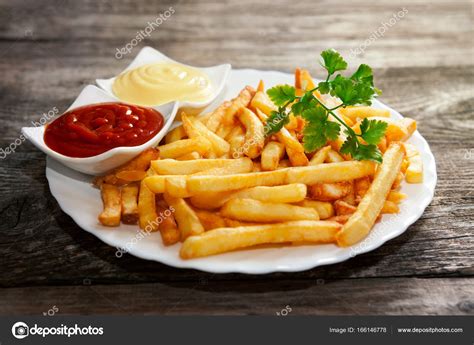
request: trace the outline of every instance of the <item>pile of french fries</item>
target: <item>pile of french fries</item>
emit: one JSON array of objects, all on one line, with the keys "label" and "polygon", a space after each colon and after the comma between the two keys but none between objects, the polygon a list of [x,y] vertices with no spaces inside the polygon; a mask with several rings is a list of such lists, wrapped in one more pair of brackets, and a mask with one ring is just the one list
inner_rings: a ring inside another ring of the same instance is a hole
[{"label": "pile of french fries", "polygon": [[[405,142],[416,129],[416,122],[409,118],[398,120],[391,118],[389,111],[365,106],[338,109],[340,117],[357,132],[363,118],[377,119],[388,123],[386,134],[378,146],[383,154],[383,163],[379,165],[369,161],[357,161],[339,152],[345,134],[315,152],[306,153],[300,141],[305,120],[290,115],[290,121],[276,135],[266,136],[266,120],[275,107],[264,91],[264,85],[261,81],[256,90],[248,85],[233,100],[224,102],[213,112],[195,118],[181,113],[182,124],[169,132],[160,146],[145,151],[132,161],[106,176],[96,178],[95,184],[101,188],[104,210],[99,216],[100,223],[107,226],[117,226],[121,223],[137,224],[145,231],[160,231],[164,245],[171,245],[182,241],[180,256],[184,259],[196,258],[266,244],[288,244],[333,243],[344,247],[353,245],[365,238],[383,213],[399,213],[399,203],[407,196],[399,191],[401,182],[421,183],[423,179],[422,159],[416,147]],[[295,75],[295,86],[300,94],[315,87],[309,71],[297,69]],[[323,96],[316,92],[315,96],[330,107],[339,102],[330,96]]]}]

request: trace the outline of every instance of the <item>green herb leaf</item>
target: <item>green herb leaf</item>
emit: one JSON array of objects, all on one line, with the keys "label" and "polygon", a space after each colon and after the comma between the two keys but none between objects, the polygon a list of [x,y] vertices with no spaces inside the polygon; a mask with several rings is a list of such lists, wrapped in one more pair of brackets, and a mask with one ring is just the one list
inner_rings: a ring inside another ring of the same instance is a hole
[{"label": "green herb leaf", "polygon": [[270,116],[267,119],[264,130],[265,130],[265,135],[268,136],[276,133],[280,131],[283,127],[285,125],[289,122],[289,114],[284,108],[280,107],[278,111],[272,111]]},{"label": "green herb leaf", "polygon": [[330,92],[331,88],[331,84],[329,82],[323,81],[325,82],[320,82],[318,85],[318,90],[319,90],[321,94],[328,94]]},{"label": "green herb leaf", "polygon": [[299,100],[292,105],[292,111],[294,115],[300,115],[307,109],[313,108],[314,107],[318,105],[312,92],[306,92]]},{"label": "green herb leaf", "polygon": [[[377,162],[382,162],[382,154],[376,145],[383,138],[388,125],[382,121],[364,119],[360,127],[361,133],[359,136],[334,112],[335,108],[356,105],[370,105],[373,98],[382,92],[374,86],[372,69],[367,65],[361,64],[355,72],[349,78],[339,74],[332,78],[335,72],[347,69],[347,64],[339,53],[332,49],[321,52],[323,62],[322,66],[328,71],[325,81],[319,83],[317,89],[321,94],[329,94],[340,99],[342,103],[338,107],[330,109],[326,106],[309,91],[301,97],[296,96],[295,88],[288,85],[282,85],[271,88],[267,93],[279,110],[272,113],[267,122],[267,134],[277,133],[283,126],[289,122],[289,111],[285,108],[292,102],[291,111],[294,115],[303,117],[306,121],[305,127],[303,131],[303,144],[306,151],[311,152],[325,145],[328,140],[335,140],[339,136],[341,125],[345,127],[346,138],[340,149],[341,153],[350,155],[357,160],[371,160]],[[337,122],[328,120],[330,114]],[[360,138],[366,142],[361,144]]]},{"label": "green herb leaf", "polygon": [[344,154],[350,154],[353,158],[355,154],[356,154],[359,142],[358,143],[357,137],[352,135],[346,130],[345,131],[347,137],[340,149],[340,152]]},{"label": "green herb leaf", "polygon": [[327,70],[329,75],[333,75],[336,71],[345,70],[347,67],[347,63],[338,52],[333,49],[329,49],[322,52],[321,55],[322,58],[324,63],[323,67]]},{"label": "green herb leaf", "polygon": [[294,101],[296,97],[295,94],[295,88],[289,85],[279,85],[267,90],[267,93],[270,98],[276,106],[285,106],[285,105]]},{"label": "green herb leaf", "polygon": [[372,70],[369,66],[365,64],[361,64],[357,70],[351,77],[351,79],[359,81],[368,82],[373,86],[373,75]]},{"label": "green herb leaf", "polygon": [[382,163],[383,159],[383,155],[382,154],[376,145],[370,144],[369,145],[359,144],[356,152],[353,156],[354,159],[359,160],[370,160],[374,161],[378,163]]},{"label": "green herb leaf", "polygon": [[305,110],[301,115],[307,122],[303,132],[304,135],[303,140],[304,147],[307,152],[311,152],[325,145],[328,140],[334,140],[338,137],[340,130],[340,124],[328,120],[328,112],[320,105],[318,105],[313,108]]},{"label": "green herb leaf", "polygon": [[388,125],[386,122],[378,120],[369,120],[366,118],[364,118],[360,126],[361,134],[362,138],[369,144],[373,144],[376,145],[382,138],[385,134]]}]

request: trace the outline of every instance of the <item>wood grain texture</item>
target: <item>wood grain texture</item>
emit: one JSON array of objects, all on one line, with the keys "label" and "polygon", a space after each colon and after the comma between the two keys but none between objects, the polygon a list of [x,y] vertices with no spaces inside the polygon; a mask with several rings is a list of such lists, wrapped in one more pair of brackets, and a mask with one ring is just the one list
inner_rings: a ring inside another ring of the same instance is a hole
[{"label": "wood grain texture", "polygon": [[[394,14],[406,7],[407,13],[360,54],[349,59],[352,66],[364,62],[374,67],[377,85],[385,91],[381,100],[404,114],[417,119],[421,133],[428,141],[437,161],[438,182],[434,199],[421,218],[403,234],[376,250],[342,263],[298,273],[278,273],[262,276],[232,274],[216,275],[190,270],[180,270],[126,255],[120,259],[115,256],[115,250],[79,228],[60,209],[50,193],[46,179],[44,155],[25,141],[15,151],[0,162],[0,314],[37,314],[55,305],[67,314],[118,313],[137,313],[272,314],[290,304],[295,314],[464,314],[473,314],[474,225],[474,120],[473,13],[470,1],[322,1],[213,1],[92,1],[54,0],[0,1],[0,148],[4,148],[20,137],[20,128],[40,119],[43,113],[56,107],[63,112],[85,85],[94,83],[95,78],[112,76],[122,70],[144,45],[150,45],[183,62],[203,66],[229,62],[236,68],[254,68],[291,71],[297,66],[317,69],[316,55],[323,49],[334,47],[347,56]],[[121,48],[151,21],[172,6],[176,12],[129,54],[119,60],[114,57],[117,48]]]},{"label": "wood grain texture", "polygon": [[230,315],[274,315],[286,308],[291,309],[290,315],[310,315],[314,314],[335,315],[365,315],[378,314],[383,310],[385,314],[396,315],[418,315],[422,309],[425,315],[467,315],[473,313],[474,307],[471,299],[473,284],[472,279],[439,279],[397,278],[378,279],[302,280],[289,280],[283,279],[274,281],[270,290],[267,281],[256,282],[236,287],[234,282],[218,282],[201,279],[195,282],[181,283],[159,283],[127,285],[95,285],[91,281],[82,286],[18,288],[6,289],[4,298],[12,302],[0,306],[0,314],[20,315],[26,313],[40,315],[55,306],[59,309],[58,314],[64,315],[73,314],[159,314],[170,315],[193,314]]}]

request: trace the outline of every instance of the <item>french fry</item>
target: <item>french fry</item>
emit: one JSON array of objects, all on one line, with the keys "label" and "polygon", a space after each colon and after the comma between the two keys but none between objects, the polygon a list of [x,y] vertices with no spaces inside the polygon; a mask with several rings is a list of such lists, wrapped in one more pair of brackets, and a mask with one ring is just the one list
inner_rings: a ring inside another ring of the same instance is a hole
[{"label": "french fry", "polygon": [[325,146],[317,151],[313,156],[309,162],[310,167],[311,166],[321,164],[325,162],[328,152],[332,150],[331,147],[332,146]]},{"label": "french fry", "polygon": [[405,141],[408,140],[411,135],[416,131],[417,127],[417,123],[414,119],[406,117],[405,117],[400,120],[399,121],[400,125],[404,127],[405,128],[407,132],[407,136],[406,136],[401,140]]},{"label": "french fry", "polygon": [[221,216],[217,213],[204,210],[200,210],[196,209],[194,210],[205,230],[206,231],[208,231],[216,228],[227,227],[226,223],[225,218]]},{"label": "french fry", "polygon": [[420,153],[416,147],[412,144],[404,143],[405,150],[407,155],[408,165],[407,170],[406,168],[405,178],[408,183],[423,183],[423,164]]},{"label": "french fry", "polygon": [[247,108],[242,108],[236,113],[239,119],[246,129],[245,137],[245,141],[243,145],[244,149],[244,154],[251,158],[255,158],[259,156],[263,149],[265,141],[264,127],[262,123],[256,115],[252,111]]},{"label": "french fry", "polygon": [[155,194],[150,190],[144,182],[146,180],[142,180],[140,187],[138,199],[139,227],[143,230],[150,232],[157,231],[158,229],[156,206]]},{"label": "french fry", "polygon": [[245,198],[257,200],[264,202],[275,203],[293,203],[301,201],[305,199],[307,193],[307,189],[306,185],[302,184],[287,184],[289,185],[273,186],[260,186],[242,190],[236,192],[229,197],[232,198]]},{"label": "french fry", "polygon": [[195,151],[203,155],[207,155],[212,149],[210,142],[206,138],[200,137],[196,137],[198,138],[180,140],[164,145],[158,147],[160,154],[161,159],[169,158],[176,158]]},{"label": "french fry", "polygon": [[315,86],[314,81],[313,81],[311,76],[308,71],[304,69],[296,68],[295,73],[295,88],[298,88],[304,90],[310,90],[315,88]]},{"label": "french fry", "polygon": [[370,117],[381,117],[390,118],[390,111],[386,109],[381,109],[368,106],[351,106],[343,108],[339,108],[339,113],[349,118],[354,121],[365,118]]},{"label": "french fry", "polygon": [[192,193],[196,194],[204,192],[217,192],[241,189],[259,186],[273,186],[285,184],[286,176],[287,172],[285,168],[280,170],[278,170],[267,172],[261,172],[237,174],[221,176],[190,176],[188,180],[188,190]]},{"label": "french fry", "polygon": [[219,168],[233,166],[245,166],[249,171],[252,169],[253,163],[251,159],[247,158],[243,158],[239,159],[209,159],[195,160],[179,161],[171,159],[164,159],[152,161],[151,165],[156,173],[163,175],[189,175],[215,168]]},{"label": "french fry", "polygon": [[308,208],[281,203],[267,203],[251,199],[231,199],[224,204],[220,211],[223,216],[234,219],[246,221],[263,222],[279,222],[295,220],[319,220],[319,214],[312,208]]},{"label": "french fry", "polygon": [[191,196],[187,189],[187,176],[183,175],[174,175],[172,176],[168,176],[165,180],[165,192],[170,195],[176,198],[186,198]]},{"label": "french fry", "polygon": [[166,189],[166,181],[167,177],[176,176],[174,175],[155,175],[151,176],[148,176],[141,182],[146,184],[146,185],[150,190],[151,191],[156,194],[164,193]]},{"label": "french fry", "polygon": [[387,198],[387,201],[390,201],[395,203],[399,203],[407,197],[407,195],[398,191],[395,191],[391,190]]},{"label": "french fry", "polygon": [[225,114],[222,119],[222,125],[233,125],[235,116],[240,109],[248,106],[254,96],[256,91],[250,86],[246,86],[239,94],[237,97],[232,100],[230,105],[226,109]]},{"label": "french fry", "polygon": [[327,221],[334,221],[340,224],[344,224],[350,219],[351,215],[352,214],[345,214],[343,215],[339,215],[328,218]]},{"label": "french fry", "polygon": [[286,183],[303,183],[308,185],[312,185],[318,183],[329,183],[347,181],[374,174],[375,166],[374,162],[364,161],[345,161],[338,163],[330,163],[304,167],[296,167],[287,170],[287,179]]},{"label": "french fry", "polygon": [[151,161],[159,158],[159,151],[153,148],[145,150],[136,157],[127,163],[121,166],[116,169],[111,173],[105,176],[97,177],[94,181],[95,185],[99,186],[103,183],[118,185],[123,185],[127,184],[132,180],[124,180],[116,176],[129,177],[142,171],[145,172],[149,169]]},{"label": "french fry", "polygon": [[224,191],[222,192],[203,192],[189,198],[189,202],[195,207],[199,209],[208,210],[212,210],[220,208],[224,203],[230,199],[233,194],[238,193],[234,191]]},{"label": "french fry", "polygon": [[261,154],[261,164],[262,170],[267,171],[274,170],[278,167],[280,159],[284,156],[285,151],[284,149],[284,145],[278,142],[270,141],[265,146]]},{"label": "french fry", "polygon": [[180,161],[187,160],[195,160],[200,159],[203,157],[198,152],[194,151],[183,155],[176,158],[176,160],[182,160]]},{"label": "french fry", "polygon": [[[301,89],[302,91],[306,91],[314,89],[316,85],[315,85],[311,75],[308,70],[304,69],[300,69],[298,67],[295,71],[295,87]],[[313,95],[317,98],[322,101],[323,99],[319,91],[315,91],[314,90]]]},{"label": "french fry", "polygon": [[243,135],[244,134],[244,130],[242,126],[240,124],[236,124],[236,125],[232,127],[232,129],[229,133],[224,139],[230,143],[230,140],[234,137],[239,135]]},{"label": "french fry", "polygon": [[202,136],[209,140],[216,155],[220,156],[230,151],[230,147],[229,143],[211,131],[202,123],[198,119],[193,119],[183,114],[182,117],[183,125],[188,134],[191,139],[196,136]]},{"label": "french fry", "polygon": [[256,90],[257,92],[259,91],[263,92],[265,91],[265,87],[264,82],[263,80],[260,80]]},{"label": "french fry", "polygon": [[254,163],[250,160],[248,161],[242,161],[240,162],[235,159],[236,163],[231,163],[226,166],[213,168],[211,169],[195,173],[194,176],[205,175],[214,175],[218,176],[223,175],[229,175],[242,173],[246,173],[254,171],[254,168],[259,164],[258,162]]},{"label": "french fry", "polygon": [[386,200],[381,210],[381,213],[386,214],[392,214],[399,213],[399,209],[398,205],[394,202],[392,201]]},{"label": "french fry", "polygon": [[240,131],[232,135],[229,140],[230,148],[230,153],[231,157],[235,159],[240,158],[244,156],[244,151],[242,148],[245,142],[245,134],[241,128],[240,126],[235,128],[240,128]]},{"label": "french fry", "polygon": [[249,226],[262,225],[261,223],[255,222],[247,222],[233,219],[227,218],[224,217],[225,227],[229,227],[233,228],[236,227]]},{"label": "french fry", "polygon": [[102,212],[98,218],[101,224],[105,226],[119,226],[121,217],[121,196],[120,189],[116,186],[111,184],[103,183],[101,185],[101,195],[104,207]]},{"label": "french fry", "polygon": [[250,104],[254,109],[258,109],[262,111],[265,115],[269,116],[273,112],[271,111],[276,111],[277,109],[273,103],[264,92],[260,91],[257,91]]},{"label": "french fry", "polygon": [[157,200],[156,205],[156,211],[161,217],[161,221],[158,226],[164,246],[168,246],[180,242],[180,232],[177,225],[173,215],[174,208],[170,207],[162,200]]},{"label": "french fry", "polygon": [[164,198],[168,205],[175,209],[174,216],[181,234],[181,240],[183,241],[190,236],[198,235],[204,232],[204,228],[199,219],[194,211],[187,203],[183,198],[176,198],[169,195],[165,193]]},{"label": "french fry", "polygon": [[406,175],[405,177],[407,182],[410,183],[422,183],[423,181],[423,163],[420,155],[416,155],[409,158],[409,165],[406,171]]},{"label": "french fry", "polygon": [[186,132],[183,126],[179,126],[177,127],[166,134],[165,139],[165,143],[168,144],[182,139],[186,137]]},{"label": "french fry", "polygon": [[212,255],[262,244],[291,242],[296,243],[333,243],[335,240],[335,236],[341,227],[341,225],[335,222],[321,221],[295,221],[285,223],[266,225],[249,226],[233,228],[220,228],[209,231],[200,236],[193,236],[188,238],[183,244],[180,251],[181,258],[188,259]]},{"label": "french fry", "polygon": [[349,181],[350,186],[350,190],[348,194],[342,198],[341,197],[341,201],[343,201],[353,206],[357,204],[356,199],[354,184],[354,181]]},{"label": "french fry", "polygon": [[[249,159],[244,159],[240,160],[228,160],[232,162],[224,166],[218,167],[194,173],[191,175],[157,175],[149,176],[143,180],[153,193],[161,193],[168,192],[171,196],[184,198],[193,195],[187,188],[188,180],[188,176],[215,176],[232,175],[250,172],[255,164]],[[175,173],[179,168],[182,171],[186,171],[186,169],[196,169],[200,163],[194,166],[192,165],[183,166],[176,168]],[[208,160],[198,161],[201,162],[205,162]],[[186,162],[190,163],[193,161],[188,161]]]},{"label": "french fry", "polygon": [[346,202],[341,200],[336,200],[338,201],[334,202],[334,206],[336,213],[337,216],[345,215],[349,215],[354,213],[356,211],[356,207]]},{"label": "french fry", "polygon": [[[305,166],[309,164],[309,161],[305,153],[294,149],[288,146],[286,146],[286,151],[292,166],[297,167],[301,166]],[[277,135],[280,139],[281,135]]]},{"label": "french fry", "polygon": [[392,142],[383,156],[383,162],[380,166],[374,179],[369,189],[360,202],[355,213],[350,218],[337,235],[337,242],[339,246],[346,247],[354,244],[360,241],[368,235],[373,226],[383,207],[392,185],[398,175],[405,153],[404,149],[400,143],[396,142]]},{"label": "french fry", "polygon": [[385,152],[387,148],[388,143],[386,137],[382,137],[377,145],[377,146],[382,153],[386,153]]},{"label": "french fry", "polygon": [[393,184],[391,189],[394,190],[398,189],[400,186],[402,181],[404,180],[405,176],[401,171],[397,174],[397,176]]},{"label": "french fry", "polygon": [[131,182],[141,181],[142,179],[146,177],[147,174],[146,171],[136,170],[131,170],[129,171],[122,171],[118,172],[115,174],[116,178],[120,181],[124,181],[128,183]]},{"label": "french fry", "polygon": [[[397,120],[392,118],[380,117],[370,117],[369,120],[376,120],[386,122],[388,126],[385,133],[388,142],[397,141],[403,141],[407,140],[416,129],[416,121],[409,118],[405,118]],[[352,127],[357,134],[360,134],[360,125],[363,120],[360,120]]]},{"label": "french fry", "polygon": [[339,117],[349,126],[353,126],[355,123],[355,121],[354,121],[350,118],[340,113],[339,112]]},{"label": "french fry", "polygon": [[151,166],[147,171],[146,174],[147,177],[156,175],[156,173]]},{"label": "french fry", "polygon": [[137,183],[133,183],[122,187],[121,194],[121,219],[123,223],[128,224],[137,224],[138,220],[138,199],[139,187]]},{"label": "french fry", "polygon": [[196,207],[204,209],[213,209],[221,207],[226,201],[236,198],[242,198],[258,200],[263,202],[278,203],[293,203],[301,201],[305,199],[307,191],[306,185],[302,184],[292,184],[290,185],[274,186],[272,187],[260,186],[233,192],[203,193],[197,195],[190,198],[190,202]]},{"label": "french fry", "polygon": [[226,124],[227,123],[222,123],[219,127],[216,132],[217,135],[222,138],[226,138],[232,131],[232,130],[235,126],[235,124],[233,121],[232,123]]},{"label": "french fry", "polygon": [[231,102],[227,101],[223,103],[217,108],[217,109],[212,112],[208,119],[204,122],[209,130],[215,133],[219,127],[226,113],[227,109],[231,106]]},{"label": "french fry", "polygon": [[312,199],[322,201],[332,201],[340,199],[346,196],[351,192],[352,188],[352,183],[348,181],[340,181],[342,182],[330,183],[320,183],[309,186],[309,194]]},{"label": "french fry", "polygon": [[371,183],[370,178],[367,176],[354,180],[354,184],[355,194],[356,199],[360,200],[365,194],[369,188]]},{"label": "french fry", "polygon": [[331,149],[332,150],[328,150],[325,161],[327,163],[331,163],[344,162],[344,158],[337,152],[336,151]]},{"label": "french fry", "polygon": [[325,202],[306,199],[296,204],[297,205],[304,207],[310,207],[316,210],[319,215],[320,219],[327,219],[333,216],[334,216],[335,212],[333,205],[329,202]]},{"label": "french fry", "polygon": [[[304,149],[301,143],[295,138],[294,138],[286,128],[282,128],[276,135],[278,141],[284,144],[289,158],[293,166],[306,166],[309,162],[307,157],[306,157]],[[266,123],[268,117],[261,111],[257,107],[256,113],[262,122]]]},{"label": "french fry", "polygon": [[299,125],[299,121],[298,121],[296,116],[294,116],[291,112],[288,117],[288,123],[284,127],[290,131],[296,131]]}]

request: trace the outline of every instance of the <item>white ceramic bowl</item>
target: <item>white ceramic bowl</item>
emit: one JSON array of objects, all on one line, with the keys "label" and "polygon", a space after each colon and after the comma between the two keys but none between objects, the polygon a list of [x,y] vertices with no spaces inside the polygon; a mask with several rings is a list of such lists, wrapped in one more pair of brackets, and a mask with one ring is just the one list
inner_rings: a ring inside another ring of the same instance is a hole
[{"label": "white ceramic bowl", "polygon": [[[22,132],[36,147],[52,158],[60,162],[66,166],[80,172],[93,175],[100,175],[121,165],[132,159],[145,149],[156,146],[165,135],[173,122],[176,116],[178,108],[178,102],[172,102],[160,106],[152,107],[163,115],[164,119],[163,128],[151,139],[142,145],[129,147],[121,146],[92,157],[80,158],[69,157],[56,152],[51,149],[45,144],[44,139],[45,126],[37,127],[23,127]],[[92,85],[88,85],[82,91],[67,111],[86,105],[108,102],[117,102],[116,98],[107,94],[102,90]]]},{"label": "white ceramic bowl", "polygon": [[[201,102],[179,102],[179,108],[189,114],[194,115],[198,114],[203,109],[212,103],[219,95],[223,90],[227,80],[231,67],[229,63],[220,65],[202,68],[188,65],[187,66],[195,68],[206,74],[210,78],[212,86],[212,95],[208,100]],[[147,46],[142,49],[128,67],[123,70],[122,73],[124,72],[147,64],[161,62],[172,62],[182,64],[172,59],[155,49]],[[116,77],[108,79],[96,79],[96,83],[106,92],[110,95],[117,98],[112,89]]]}]

